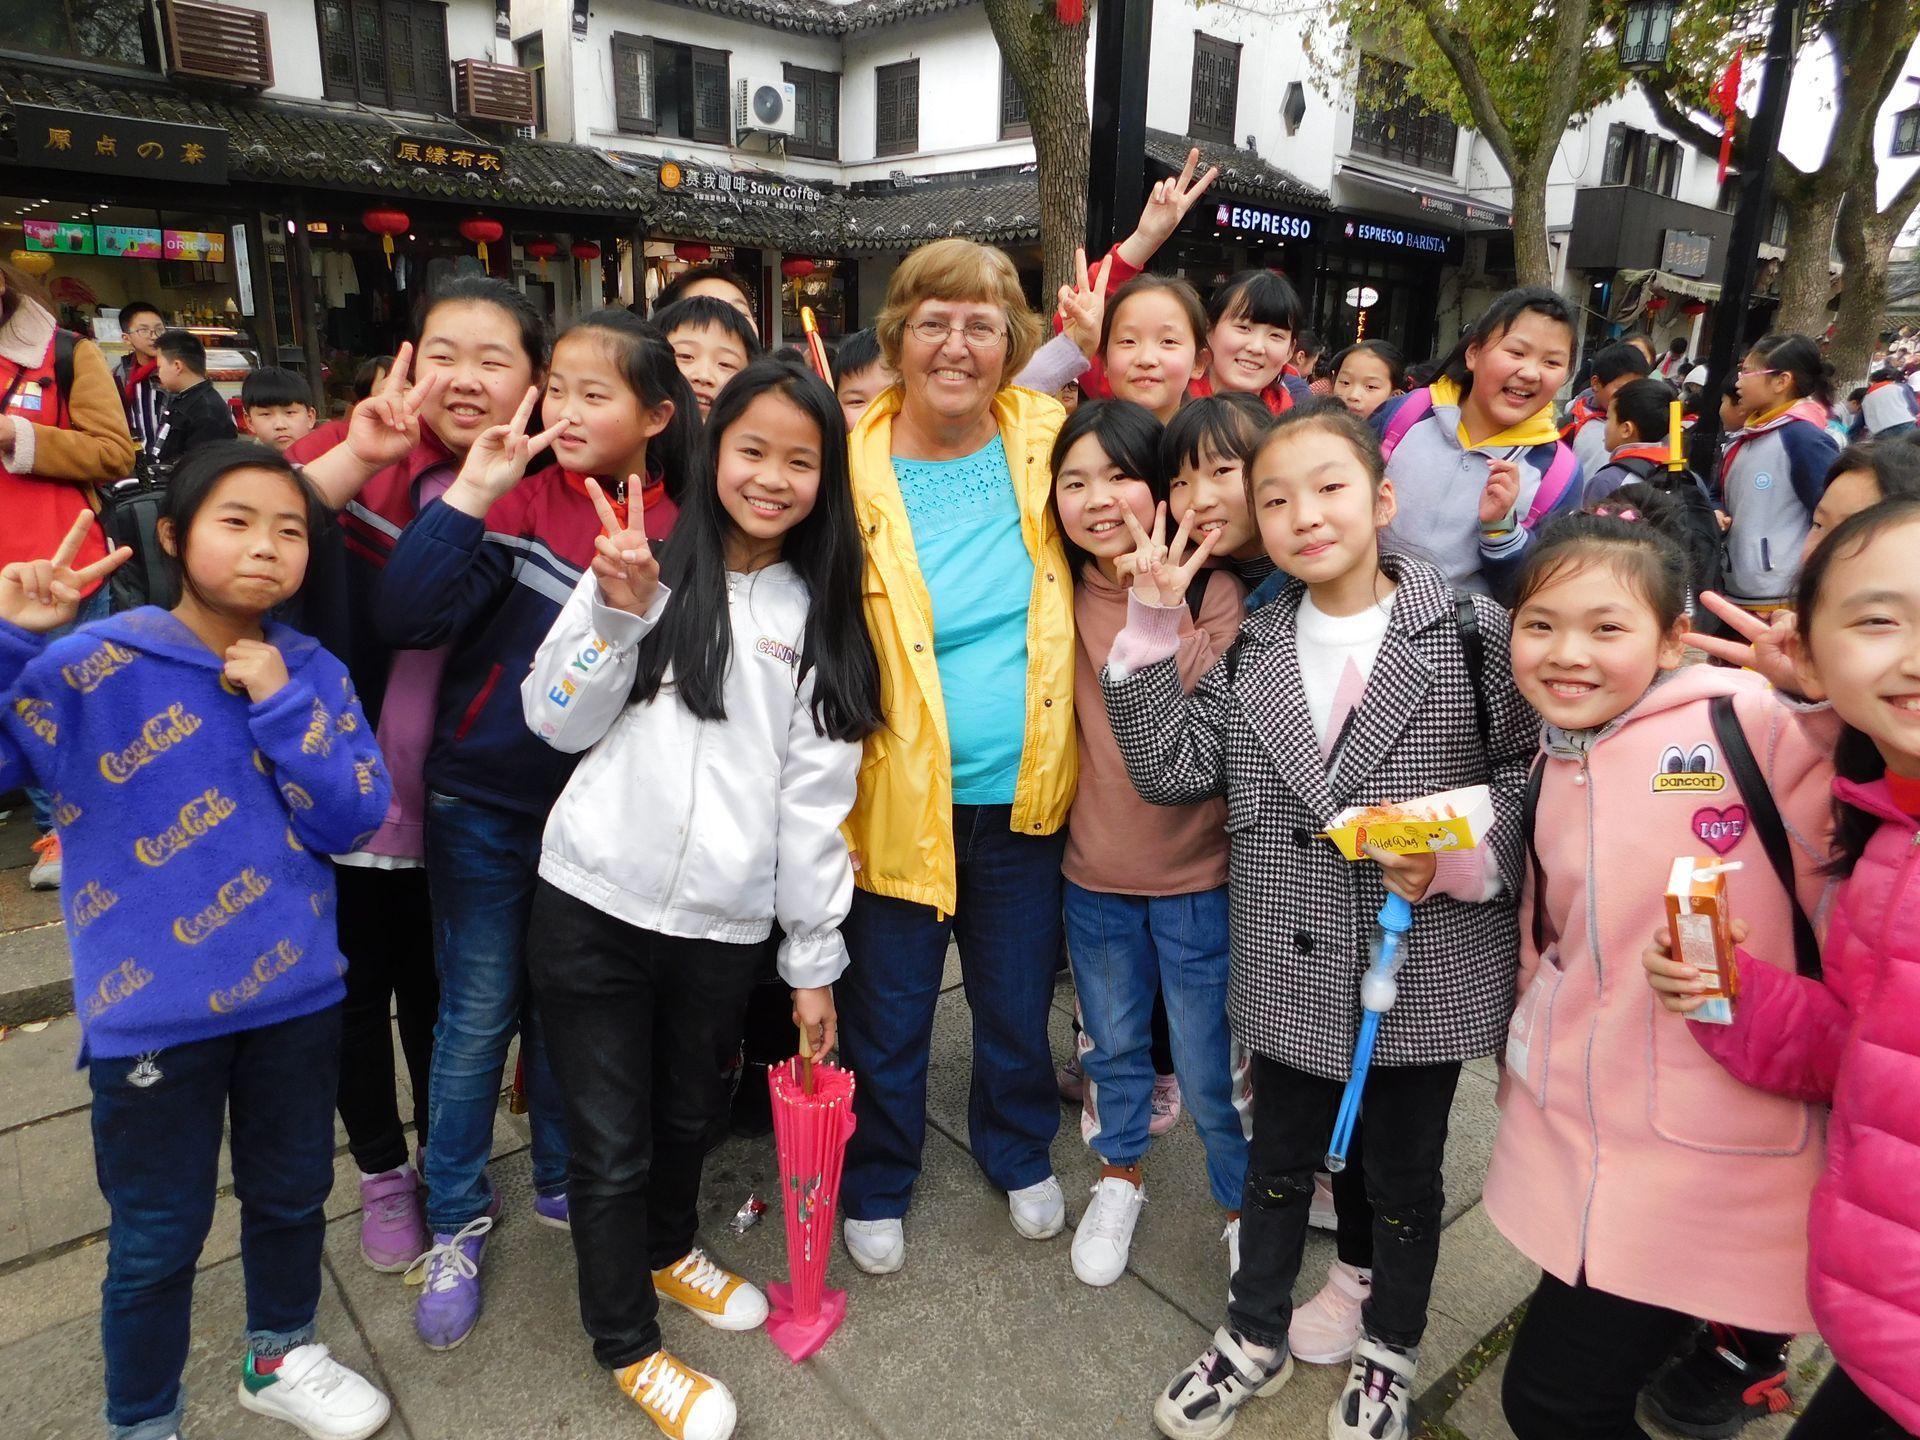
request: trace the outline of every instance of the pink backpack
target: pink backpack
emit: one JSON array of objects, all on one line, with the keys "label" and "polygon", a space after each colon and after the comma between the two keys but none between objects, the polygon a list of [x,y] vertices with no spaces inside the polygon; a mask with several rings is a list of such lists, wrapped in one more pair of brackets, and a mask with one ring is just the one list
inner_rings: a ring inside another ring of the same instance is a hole
[{"label": "pink backpack", "polygon": [[[1529,530],[1557,504],[1569,487],[1580,480],[1579,461],[1570,446],[1556,439],[1554,457],[1542,478],[1523,524]],[[1417,422],[1431,414],[1433,405],[1430,389],[1424,387],[1408,393],[1388,420],[1381,442],[1383,460],[1390,458],[1400,441]]]}]

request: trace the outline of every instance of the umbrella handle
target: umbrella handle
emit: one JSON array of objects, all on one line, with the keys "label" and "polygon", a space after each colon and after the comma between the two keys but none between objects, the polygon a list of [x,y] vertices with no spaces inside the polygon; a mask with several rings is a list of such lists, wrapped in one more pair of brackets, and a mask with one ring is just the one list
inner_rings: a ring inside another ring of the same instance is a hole
[{"label": "umbrella handle", "polygon": [[803,1068],[803,1092],[810,1096],[814,1094],[813,1056],[807,1027],[803,1024],[797,1026],[799,1037],[799,1050]]}]

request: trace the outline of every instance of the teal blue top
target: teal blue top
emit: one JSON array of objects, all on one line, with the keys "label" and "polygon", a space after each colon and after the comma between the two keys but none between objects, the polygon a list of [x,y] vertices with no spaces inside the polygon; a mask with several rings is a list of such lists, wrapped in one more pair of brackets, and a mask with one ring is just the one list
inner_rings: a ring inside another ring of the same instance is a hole
[{"label": "teal blue top", "polygon": [[949,727],[954,803],[974,806],[1013,803],[1025,732],[1028,616],[1033,579],[1033,564],[1022,534],[1018,500],[1001,438],[996,434],[985,448],[950,462],[892,458],[922,574],[931,600],[935,654]]}]

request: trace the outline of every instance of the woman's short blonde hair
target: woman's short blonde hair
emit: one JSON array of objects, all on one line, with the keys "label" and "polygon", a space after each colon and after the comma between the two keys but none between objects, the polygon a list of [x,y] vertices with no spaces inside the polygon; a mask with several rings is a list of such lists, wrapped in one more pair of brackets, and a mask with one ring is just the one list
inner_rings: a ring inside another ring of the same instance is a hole
[{"label": "woman's short blonde hair", "polygon": [[886,300],[875,321],[876,335],[887,367],[898,374],[907,319],[921,303],[930,300],[998,305],[1007,318],[1008,340],[1001,386],[1011,385],[1043,341],[1043,320],[1028,307],[1014,263],[1002,250],[961,238],[947,238],[930,243],[910,253],[892,274]]}]

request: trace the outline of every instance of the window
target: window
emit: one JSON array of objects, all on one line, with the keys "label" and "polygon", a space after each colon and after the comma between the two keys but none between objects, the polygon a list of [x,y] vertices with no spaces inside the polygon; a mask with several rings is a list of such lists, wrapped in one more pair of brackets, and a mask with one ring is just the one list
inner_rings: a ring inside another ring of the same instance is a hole
[{"label": "window", "polygon": [[1616,123],[1609,128],[1603,162],[1602,184],[1627,185],[1651,191],[1671,198],[1677,194],[1682,162],[1680,142]]},{"label": "window", "polygon": [[876,70],[876,156],[908,154],[918,149],[919,61],[915,60],[881,67]]},{"label": "window", "polygon": [[450,115],[452,98],[446,30],[446,6],[433,0],[318,0],[324,94],[331,99],[351,100],[391,109]]},{"label": "window", "polygon": [[1191,136],[1228,145],[1236,144],[1235,131],[1240,54],[1241,46],[1196,32],[1192,75],[1189,132]]},{"label": "window", "polygon": [[1004,139],[1026,137],[1032,134],[1025,98],[1010,68],[1003,64],[1001,75],[1000,118],[1000,137]]},{"label": "window", "polygon": [[786,63],[783,68],[784,79],[795,86],[795,133],[787,140],[786,153],[830,160],[837,159],[838,122],[840,77],[837,73],[821,72]]},{"label": "window", "polygon": [[548,119],[543,35],[538,32],[514,41],[516,63],[532,75],[536,102],[535,134],[544,137],[548,132]]},{"label": "window", "polygon": [[611,39],[617,128],[626,133],[655,134],[706,143],[727,144],[730,139],[729,59],[727,52],[616,32]]},{"label": "window", "polygon": [[152,31],[146,21],[148,6],[144,0],[91,0],[85,4],[35,4],[22,0],[0,4],[0,49],[22,50],[84,58],[101,62],[147,67],[155,65]]},{"label": "window", "polygon": [[1453,174],[1458,128],[1446,115],[1435,113],[1408,91],[1409,66],[1374,55],[1362,55],[1351,142],[1352,152],[1372,155],[1414,168],[1440,174]]}]

